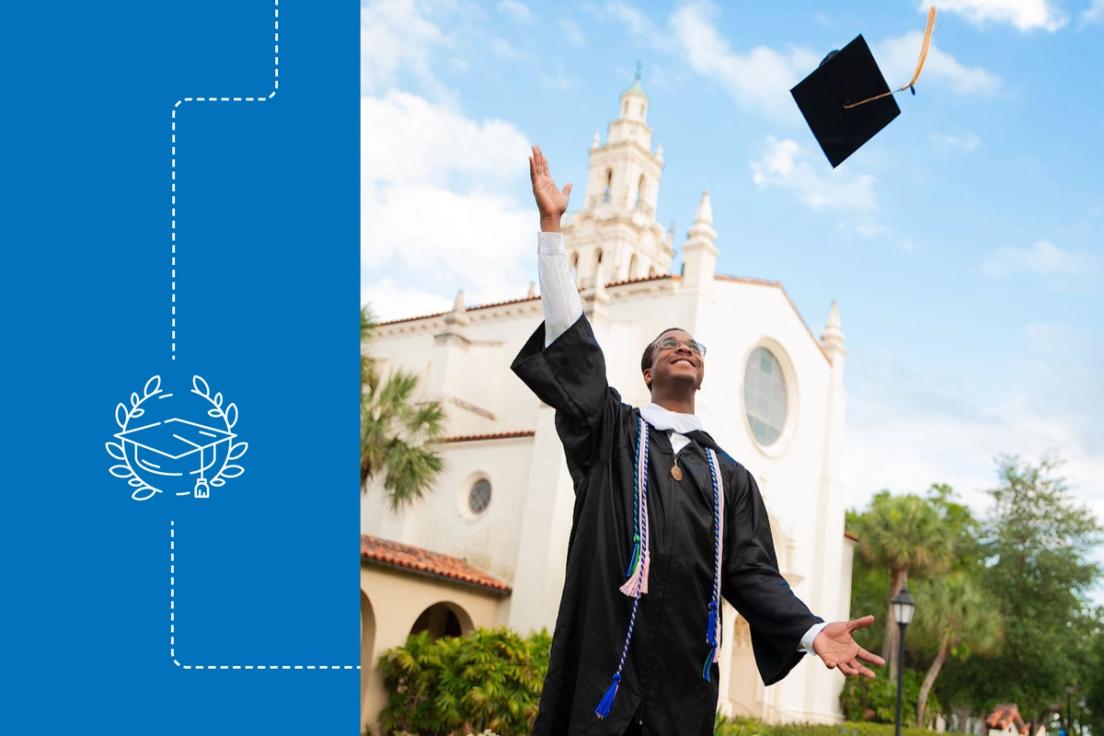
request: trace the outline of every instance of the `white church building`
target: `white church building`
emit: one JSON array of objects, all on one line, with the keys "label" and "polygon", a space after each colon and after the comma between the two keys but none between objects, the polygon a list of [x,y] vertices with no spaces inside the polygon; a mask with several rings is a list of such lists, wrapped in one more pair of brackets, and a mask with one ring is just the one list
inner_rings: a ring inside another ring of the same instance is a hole
[{"label": "white church building", "polygon": [[[810,329],[778,281],[716,273],[720,239],[714,228],[710,196],[704,192],[681,251],[681,270],[674,273],[675,241],[654,218],[664,162],[662,146],[654,150],[647,115],[649,101],[638,79],[620,97],[619,116],[609,124],[605,144],[596,133],[589,155],[589,172],[582,206],[564,222],[565,244],[582,293],[584,309],[605,352],[609,382],[634,406],[650,401],[638,367],[642,348],[664,328],[680,326],[708,346],[705,381],[695,404],[708,432],[756,477],[767,505],[781,570],[798,596],[827,621],[848,618],[854,541],[844,530],[844,496],[839,477],[845,413],[844,340],[837,306],[826,305],[827,319],[819,336]],[[423,500],[398,512],[389,509],[383,489],[373,480],[361,497],[362,725],[373,725],[386,698],[375,663],[381,651],[400,644],[414,631],[429,630],[431,635],[462,634],[477,626],[506,626],[521,632],[553,627],[563,582],[574,494],[550,407],[542,404],[508,369],[513,358],[543,317],[540,297],[532,293],[512,301],[467,307],[460,294],[450,312],[404,318],[380,324],[370,349],[386,365],[418,373],[420,398],[443,403],[449,436],[439,445],[446,467]],[[809,656],[781,683],[765,689],[755,667],[747,624],[725,603],[719,709],[726,714],[778,721],[842,721],[838,699],[844,677]]]}]

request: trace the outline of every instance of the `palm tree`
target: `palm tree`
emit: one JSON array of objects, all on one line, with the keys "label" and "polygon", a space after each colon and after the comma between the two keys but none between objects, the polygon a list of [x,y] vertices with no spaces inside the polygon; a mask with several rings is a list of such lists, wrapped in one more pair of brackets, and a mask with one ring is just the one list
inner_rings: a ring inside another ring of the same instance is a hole
[{"label": "palm tree", "polygon": [[375,326],[374,319],[368,307],[361,309],[361,476],[362,492],[366,491],[368,480],[381,472],[391,508],[396,510],[422,497],[443,467],[443,460],[431,445],[440,438],[444,429],[444,410],[438,402],[416,402],[413,397],[418,382],[416,374],[394,369],[386,377],[382,376],[376,359],[364,352],[363,346],[370,340]]},{"label": "palm tree", "polygon": [[890,602],[907,582],[910,571],[923,575],[940,571],[949,564],[952,548],[952,539],[940,515],[928,500],[914,495],[892,496],[888,490],[879,492],[873,499],[867,511],[856,518],[854,531],[859,535],[859,551],[870,564],[889,569],[891,581],[890,591],[886,602],[887,610],[882,656],[890,663],[889,678],[896,677],[898,630],[892,614]]},{"label": "palm tree", "polygon": [[923,727],[928,697],[934,684],[949,656],[962,659],[973,653],[984,655],[994,653],[1000,646],[1003,639],[1003,624],[1001,616],[993,601],[989,599],[966,573],[958,572],[917,586],[918,607],[923,613],[916,620],[918,638],[935,644],[936,654],[924,678],[919,693],[917,712],[917,726]]}]

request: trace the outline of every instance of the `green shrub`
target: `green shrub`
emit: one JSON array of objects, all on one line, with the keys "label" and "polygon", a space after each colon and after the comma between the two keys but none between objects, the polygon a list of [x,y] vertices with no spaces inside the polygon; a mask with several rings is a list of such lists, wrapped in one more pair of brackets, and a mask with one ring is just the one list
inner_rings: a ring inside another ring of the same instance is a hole
[{"label": "green shrub", "polygon": [[529,733],[536,714],[548,660],[551,640],[544,630],[525,637],[506,629],[478,629],[463,637],[444,637],[431,641],[426,633],[410,636],[404,646],[387,651],[381,657],[378,666],[389,694],[388,703],[379,716],[382,734],[406,732],[427,736],[453,736],[490,730],[503,736],[512,736]]},{"label": "green shrub", "polygon": [[[864,721],[893,724],[895,719],[897,681],[884,677],[868,680],[864,678],[852,677],[847,679],[844,689],[840,697],[840,703],[845,718],[849,721],[859,722]],[[911,725],[916,723],[916,708],[923,676],[919,672],[905,669],[902,705],[902,723]],[[944,709],[933,691],[929,694],[925,720],[932,719]]]},{"label": "green shrub", "polygon": [[[714,730],[714,736],[893,736],[894,728],[892,724],[849,721],[839,725],[821,724],[790,724],[768,725],[759,721],[744,718],[730,719],[718,715]],[[909,727],[902,729],[902,736],[932,736],[932,732],[924,729]]]}]

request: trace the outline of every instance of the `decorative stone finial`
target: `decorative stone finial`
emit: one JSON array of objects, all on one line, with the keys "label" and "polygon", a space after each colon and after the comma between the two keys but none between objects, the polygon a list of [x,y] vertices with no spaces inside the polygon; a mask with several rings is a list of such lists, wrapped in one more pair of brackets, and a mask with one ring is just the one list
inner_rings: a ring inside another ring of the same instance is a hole
[{"label": "decorative stone finial", "polygon": [[821,338],[822,343],[827,351],[831,354],[840,353],[844,352],[844,346],[845,338],[842,328],[838,303],[833,299]]},{"label": "decorative stone finial", "polygon": [[704,190],[702,195],[698,209],[695,218],[695,224],[704,224],[713,225],[713,218],[710,195],[708,190]]},{"label": "decorative stone finial", "polygon": [[469,323],[470,319],[466,313],[464,301],[464,293],[462,289],[457,292],[451,312],[445,316],[445,320],[446,324],[465,325]]}]

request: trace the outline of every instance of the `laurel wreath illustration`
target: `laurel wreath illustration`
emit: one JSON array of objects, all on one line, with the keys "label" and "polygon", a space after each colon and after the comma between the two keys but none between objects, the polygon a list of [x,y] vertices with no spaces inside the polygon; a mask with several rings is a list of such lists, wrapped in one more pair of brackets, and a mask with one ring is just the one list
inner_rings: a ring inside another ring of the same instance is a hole
[{"label": "laurel wreath illustration", "polygon": [[[125,479],[132,488],[131,498],[136,501],[145,501],[164,491],[151,485],[136,472],[131,465],[122,442],[106,441],[105,448],[110,457],[121,462],[110,467],[108,472],[116,478]],[[142,406],[146,401],[163,393],[160,375],[153,375],[144,385],[141,396],[136,392],[131,393],[129,405],[120,401],[115,410],[116,422],[124,433],[132,420],[140,418],[146,413]],[[204,378],[193,374],[191,392],[207,400],[212,405],[207,413],[210,418],[222,420],[228,433],[238,422],[238,410],[235,403],[224,403],[223,393],[217,392],[212,398],[210,386]],[[231,442],[217,473],[208,480],[209,485],[216,488],[224,486],[227,480],[241,476],[244,472],[244,467],[233,462],[244,456],[248,449],[248,442]],[[189,491],[176,495],[191,495]]]}]

